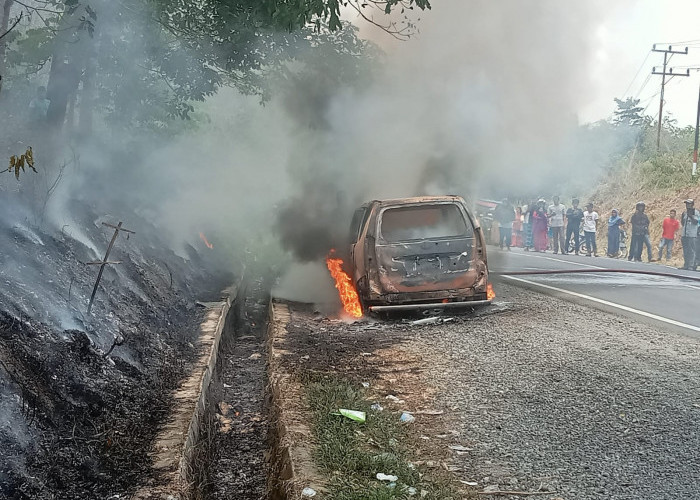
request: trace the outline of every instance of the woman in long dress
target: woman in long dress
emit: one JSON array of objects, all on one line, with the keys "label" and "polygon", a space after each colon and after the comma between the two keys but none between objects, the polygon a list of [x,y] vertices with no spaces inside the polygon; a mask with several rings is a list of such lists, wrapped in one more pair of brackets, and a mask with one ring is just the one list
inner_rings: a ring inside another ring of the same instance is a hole
[{"label": "woman in long dress", "polygon": [[536,204],[531,201],[526,207],[523,226],[524,232],[524,250],[528,251],[533,248],[533,234],[532,229],[533,215],[536,208]]},{"label": "woman in long dress", "polygon": [[532,227],[534,247],[535,251],[540,252],[545,252],[547,245],[547,237],[548,221],[545,206],[545,201],[541,199],[537,202],[537,207],[532,216]]},{"label": "woman in long dress", "polygon": [[619,253],[620,243],[621,226],[625,224],[625,222],[619,215],[619,210],[613,209],[608,221],[608,236],[607,257],[617,257]]}]

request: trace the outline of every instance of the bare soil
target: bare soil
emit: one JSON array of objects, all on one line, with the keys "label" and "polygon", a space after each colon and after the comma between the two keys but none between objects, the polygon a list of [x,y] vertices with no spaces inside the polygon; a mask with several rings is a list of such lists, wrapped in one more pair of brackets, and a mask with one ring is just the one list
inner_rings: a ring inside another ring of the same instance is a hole
[{"label": "bare soil", "polygon": [[[658,256],[658,245],[661,240],[663,219],[669,216],[669,211],[674,208],[677,212],[677,219],[680,219],[682,213],[685,209],[684,200],[690,198],[696,200],[696,208],[700,202],[700,189],[696,188],[672,189],[662,189],[651,191],[639,189],[616,189],[620,186],[612,185],[603,185],[594,193],[592,198],[596,205],[596,209],[602,218],[606,222],[613,208],[620,210],[622,218],[627,222],[625,229],[628,233],[627,245],[630,245],[631,226],[628,221],[635,211],[635,206],[638,201],[644,201],[646,205],[645,212],[651,221],[649,231],[652,244],[652,255],[655,260]],[[665,261],[665,250],[661,263],[676,267],[683,266],[683,253],[679,235],[675,240],[671,260]],[[607,247],[607,226],[604,224],[599,227],[597,238],[599,250]],[[647,261],[647,252],[645,248],[642,254],[643,261]]]},{"label": "bare soil", "polygon": [[[448,444],[452,444],[453,415],[436,408],[435,391],[430,379],[425,376],[428,366],[421,353],[407,347],[416,333],[416,327],[401,319],[378,321],[367,319],[354,322],[327,318],[307,306],[289,303],[291,314],[286,340],[279,350],[286,353],[279,364],[286,372],[302,378],[312,374],[332,373],[334,377],[369,385],[367,391],[369,397],[398,419],[403,411],[411,412],[417,420],[408,427],[412,442],[410,453],[415,466],[427,471],[435,478],[451,480],[456,469]],[[443,440],[424,439],[429,435],[443,435]],[[465,499],[470,494],[464,490]]]}]

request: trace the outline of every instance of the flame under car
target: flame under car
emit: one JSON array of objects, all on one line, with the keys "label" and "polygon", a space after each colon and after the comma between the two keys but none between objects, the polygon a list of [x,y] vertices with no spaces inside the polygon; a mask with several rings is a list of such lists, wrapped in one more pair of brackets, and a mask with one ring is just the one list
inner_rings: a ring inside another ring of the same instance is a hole
[{"label": "flame under car", "polygon": [[436,196],[374,201],[365,204],[355,212],[351,226],[351,275],[357,290],[363,310],[375,312],[404,310],[470,307],[489,304],[491,300],[487,297],[488,271],[484,236],[461,196]]}]

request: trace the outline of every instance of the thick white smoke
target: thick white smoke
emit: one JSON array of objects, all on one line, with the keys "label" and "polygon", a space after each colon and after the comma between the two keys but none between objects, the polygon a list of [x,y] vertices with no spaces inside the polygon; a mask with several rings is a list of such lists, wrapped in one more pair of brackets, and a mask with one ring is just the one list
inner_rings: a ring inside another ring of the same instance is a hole
[{"label": "thick white smoke", "polygon": [[[421,15],[420,33],[406,42],[391,44],[379,62],[361,69],[370,76],[346,79],[347,60],[325,53],[323,70],[303,79],[270,83],[271,88],[280,90],[265,106],[230,89],[223,89],[198,110],[209,122],[171,141],[155,143],[148,155],[136,155],[137,163],[124,170],[128,175],[115,175],[113,158],[88,173],[92,177],[107,171],[118,189],[149,221],[173,234],[173,242],[197,243],[201,231],[218,247],[225,246],[258,259],[266,258],[260,247],[275,247],[278,241],[299,260],[317,261],[333,246],[342,245],[351,210],[361,202],[375,198],[450,193],[474,197],[529,192],[548,194],[563,179],[585,175],[585,154],[572,156],[571,134],[578,125],[576,111],[586,104],[596,25],[604,12],[601,2],[564,3],[553,0],[531,1],[442,0]],[[53,214],[60,214],[61,196],[55,195]],[[71,197],[68,179],[62,187],[63,199]],[[64,224],[65,217],[55,217],[56,226]],[[296,66],[305,68],[304,56]]]}]

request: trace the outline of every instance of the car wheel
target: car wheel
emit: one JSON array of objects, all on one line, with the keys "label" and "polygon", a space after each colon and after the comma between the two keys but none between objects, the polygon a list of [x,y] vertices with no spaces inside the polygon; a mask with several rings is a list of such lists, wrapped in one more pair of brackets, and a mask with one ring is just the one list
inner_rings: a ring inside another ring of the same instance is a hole
[{"label": "car wheel", "polygon": [[368,289],[367,278],[363,276],[357,281],[356,285],[356,289],[362,310],[364,315],[368,315],[370,311],[369,310],[367,303]]}]

